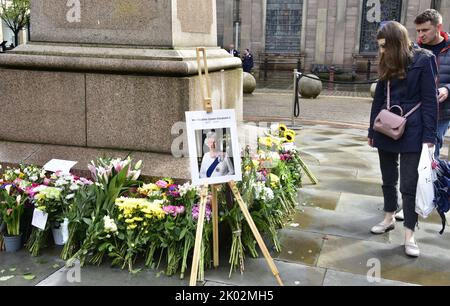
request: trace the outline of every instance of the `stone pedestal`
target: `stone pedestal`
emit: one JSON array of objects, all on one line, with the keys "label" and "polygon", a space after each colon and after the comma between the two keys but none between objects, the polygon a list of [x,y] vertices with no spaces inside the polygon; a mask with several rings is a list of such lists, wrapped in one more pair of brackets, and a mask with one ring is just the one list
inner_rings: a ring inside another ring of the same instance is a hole
[{"label": "stone pedestal", "polygon": [[4,127],[0,132],[0,140],[19,141],[92,147],[111,148],[170,153],[172,140],[177,136],[170,135],[172,127],[176,122],[185,121],[183,112],[191,110],[202,110],[203,104],[200,94],[195,46],[207,46],[208,63],[211,73],[213,108],[235,108],[238,120],[242,120],[242,77],[241,62],[217,46],[215,0],[110,0],[32,0],[31,42],[0,56],[0,70],[2,74],[0,89],[2,93],[0,118]]}]

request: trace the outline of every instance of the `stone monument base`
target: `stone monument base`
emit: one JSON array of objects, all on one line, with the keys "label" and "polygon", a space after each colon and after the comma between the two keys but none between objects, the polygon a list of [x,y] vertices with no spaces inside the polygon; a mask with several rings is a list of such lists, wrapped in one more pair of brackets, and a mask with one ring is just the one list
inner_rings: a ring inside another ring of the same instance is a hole
[{"label": "stone monument base", "polygon": [[[178,122],[185,122],[185,111],[203,110],[197,66],[195,49],[148,49],[130,48],[40,44],[34,43],[18,47],[14,51],[0,56],[0,71],[2,78],[0,85],[1,98],[0,103],[2,128],[0,132],[0,140],[100,148],[108,148],[167,153],[171,152],[171,143],[176,136],[171,135],[172,126]],[[212,92],[213,108],[235,108],[238,121],[242,121],[243,84],[241,62],[220,48],[211,48],[207,50]]]}]

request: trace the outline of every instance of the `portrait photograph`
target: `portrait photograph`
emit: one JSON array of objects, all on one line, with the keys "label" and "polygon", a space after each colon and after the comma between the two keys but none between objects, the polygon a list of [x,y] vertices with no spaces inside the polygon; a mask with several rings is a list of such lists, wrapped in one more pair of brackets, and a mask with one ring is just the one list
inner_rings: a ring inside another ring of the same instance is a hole
[{"label": "portrait photograph", "polygon": [[220,110],[209,114],[206,112],[186,112],[187,121],[188,141],[191,175],[193,184],[196,185],[226,183],[232,181],[241,181],[241,163],[235,116],[234,110]]}]

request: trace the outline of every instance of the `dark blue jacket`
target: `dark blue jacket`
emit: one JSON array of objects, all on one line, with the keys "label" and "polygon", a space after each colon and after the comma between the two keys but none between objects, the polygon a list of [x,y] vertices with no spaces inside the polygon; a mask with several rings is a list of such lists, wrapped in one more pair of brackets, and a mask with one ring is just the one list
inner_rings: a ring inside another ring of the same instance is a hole
[{"label": "dark blue jacket", "polygon": [[254,65],[253,55],[251,54],[247,54],[249,55],[245,55],[243,59],[243,63],[242,65],[244,72],[251,73],[251,71]]},{"label": "dark blue jacket", "polygon": [[[445,87],[450,91],[450,41],[449,34],[441,31],[441,34],[444,38],[446,42],[446,46],[442,49],[437,59],[438,69],[439,73],[438,82],[438,88]],[[439,104],[439,120],[446,120],[450,119],[450,94],[449,97],[445,102]],[[419,46],[423,46],[420,41],[419,42]]]},{"label": "dark blue jacket", "polygon": [[410,116],[408,117],[405,132],[402,138],[396,141],[388,137],[373,130],[373,125],[376,117],[382,109],[386,109],[387,99],[387,81],[379,81],[376,91],[372,107],[369,134],[369,138],[374,140],[374,146],[379,149],[390,152],[399,153],[414,153],[421,152],[423,143],[432,143],[436,145],[438,108],[436,76],[437,78],[437,70],[435,56],[429,51],[422,49],[415,49],[412,61],[408,68],[407,78],[402,80],[398,79],[391,80],[391,105],[401,105],[405,114],[415,107],[418,103],[422,102],[422,106]]}]

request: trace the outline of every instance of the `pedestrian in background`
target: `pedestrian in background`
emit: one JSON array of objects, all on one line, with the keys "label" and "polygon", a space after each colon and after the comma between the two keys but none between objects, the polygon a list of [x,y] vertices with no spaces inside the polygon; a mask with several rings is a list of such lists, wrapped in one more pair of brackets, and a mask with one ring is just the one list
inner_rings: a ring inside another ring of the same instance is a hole
[{"label": "pedestrian in background", "polygon": [[438,71],[439,111],[438,134],[437,133],[438,140],[435,152],[435,157],[439,158],[440,154],[440,150],[443,146],[445,134],[447,133],[450,123],[450,101],[449,97],[450,87],[450,41],[449,34],[443,31],[443,20],[442,16],[437,10],[429,9],[416,17],[415,22],[418,35],[418,42],[420,47],[432,51],[436,57],[438,65]]},{"label": "pedestrian in background", "polygon": [[242,64],[244,72],[251,73],[252,68],[253,70],[254,64],[253,56],[248,48],[244,51],[244,55],[242,60],[243,64]]}]

